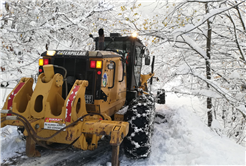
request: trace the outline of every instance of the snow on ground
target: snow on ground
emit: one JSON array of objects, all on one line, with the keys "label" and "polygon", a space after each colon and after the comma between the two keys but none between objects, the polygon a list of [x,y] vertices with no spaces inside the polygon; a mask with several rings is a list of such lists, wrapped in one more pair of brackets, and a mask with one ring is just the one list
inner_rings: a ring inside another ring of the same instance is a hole
[{"label": "snow on ground", "polygon": [[[127,158],[124,154],[120,159],[121,166],[137,165],[135,166],[144,165],[245,165],[245,148],[237,144],[225,136],[220,136],[210,129],[206,125],[201,119],[203,112],[201,103],[198,98],[182,97],[178,97],[174,94],[168,94],[167,99],[167,105],[162,105],[156,104],[156,110],[157,112],[165,115],[167,122],[159,124],[155,123],[154,132],[152,139],[152,151],[149,158],[136,160]],[[25,150],[25,143],[20,138],[14,128],[4,127],[6,128],[1,129],[1,158],[0,162],[3,163],[3,160],[10,157],[18,155]],[[101,161],[95,161],[96,166]]]},{"label": "snow on ground", "polygon": [[[25,142],[22,138],[17,131],[17,128],[13,126],[7,126],[5,127],[0,129],[1,137],[0,135],[1,147],[1,154],[0,163],[3,163],[3,161],[8,159],[8,158],[16,156],[20,156],[23,151],[24,153],[25,149]],[[5,162],[6,165],[9,162]]]},{"label": "snow on ground", "polygon": [[[11,157],[15,156],[19,156],[20,154],[21,153],[25,151],[25,143],[21,138],[17,131],[17,127],[11,126],[5,126],[4,128],[0,128],[0,135],[1,149],[0,164],[4,162],[2,161],[5,160]],[[2,108],[4,104],[5,100],[10,92],[13,90],[11,89],[0,89],[0,108]],[[14,85],[10,86],[13,87],[14,87]]]},{"label": "snow on ground", "polygon": [[[125,157],[121,162],[121,165],[194,165],[245,165],[245,148],[237,144],[225,136],[219,136],[204,124],[194,110],[199,108],[199,99],[179,98],[174,94],[169,94],[167,97],[167,104],[165,106],[156,104],[156,111],[167,116],[167,123],[155,124],[155,129],[152,141],[152,151],[148,159],[136,160],[130,160]],[[195,103],[190,102],[193,100]]]}]

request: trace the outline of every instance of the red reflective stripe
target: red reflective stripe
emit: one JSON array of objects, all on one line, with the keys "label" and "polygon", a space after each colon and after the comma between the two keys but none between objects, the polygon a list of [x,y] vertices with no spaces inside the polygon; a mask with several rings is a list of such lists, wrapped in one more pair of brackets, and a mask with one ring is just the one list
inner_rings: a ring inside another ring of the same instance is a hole
[{"label": "red reflective stripe", "polygon": [[[25,83],[23,82],[19,84],[14,90],[11,94],[8,100],[8,105],[7,109],[12,109],[11,106],[12,108],[13,100],[15,96]],[[12,114],[8,114],[6,115],[10,115]]]},{"label": "red reflective stripe", "polygon": [[73,90],[72,91],[71,95],[70,95],[66,105],[66,109],[65,120],[67,122],[71,122],[71,114],[73,101],[76,95],[78,90],[79,90],[80,86],[75,86]]}]

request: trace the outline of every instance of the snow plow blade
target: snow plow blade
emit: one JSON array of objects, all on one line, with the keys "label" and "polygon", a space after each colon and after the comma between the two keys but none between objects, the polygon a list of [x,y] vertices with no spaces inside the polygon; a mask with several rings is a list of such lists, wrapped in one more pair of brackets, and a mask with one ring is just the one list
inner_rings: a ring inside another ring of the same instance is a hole
[{"label": "snow plow blade", "polygon": [[26,137],[26,155],[29,157],[36,157],[41,155],[35,148],[36,144],[40,145],[53,150],[66,150],[64,149],[53,149],[46,144],[57,143],[68,144],[68,147],[72,145],[83,150],[94,150],[97,146],[99,139],[104,135],[111,136],[110,143],[113,147],[112,165],[118,165],[118,161],[119,147],[125,136],[127,136],[129,128],[129,123],[120,121],[111,121],[111,118],[105,114],[101,114],[100,112],[86,111],[85,92],[86,88],[88,85],[88,81],[84,80],[76,80],[65,101],[62,97],[63,76],[60,73],[54,74],[54,70],[53,65],[44,65],[44,73],[40,74],[34,91],[32,93],[32,86],[33,80],[30,78],[22,78],[20,82],[9,95],[1,112],[2,117],[1,120],[1,127],[8,125],[20,126],[25,128],[23,133]]}]

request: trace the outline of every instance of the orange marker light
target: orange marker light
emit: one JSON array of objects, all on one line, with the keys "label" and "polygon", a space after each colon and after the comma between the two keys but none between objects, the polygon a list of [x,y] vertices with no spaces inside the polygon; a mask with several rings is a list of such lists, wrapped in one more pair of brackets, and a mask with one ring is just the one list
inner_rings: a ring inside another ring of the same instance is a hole
[{"label": "orange marker light", "polygon": [[97,61],[96,63],[96,67],[97,69],[101,69],[102,67],[102,61]]},{"label": "orange marker light", "polygon": [[43,66],[44,62],[43,64],[43,59],[39,59],[39,66]]}]

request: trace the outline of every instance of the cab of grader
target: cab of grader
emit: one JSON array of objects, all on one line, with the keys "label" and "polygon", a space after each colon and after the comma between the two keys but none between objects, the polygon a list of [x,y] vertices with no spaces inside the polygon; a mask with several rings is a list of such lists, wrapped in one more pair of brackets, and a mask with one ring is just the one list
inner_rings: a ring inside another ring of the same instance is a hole
[{"label": "cab of grader", "polygon": [[[109,37],[104,37],[103,30],[99,29],[99,37],[93,38],[95,42],[96,50],[87,52],[66,50],[45,51],[39,61],[39,74],[35,89],[32,91],[33,78],[22,78],[16,86],[8,96],[4,105],[1,111],[1,127],[8,125],[18,126],[24,129],[23,133],[26,137],[26,156],[31,157],[40,156],[40,154],[35,148],[36,144],[52,149],[48,145],[52,143],[59,143],[72,145],[83,150],[93,150],[97,148],[98,142],[103,135],[109,135],[112,148],[112,165],[118,165],[119,147],[124,138],[124,148],[127,155],[134,158],[147,157],[150,151],[150,140],[154,116],[154,100],[152,96],[147,93],[147,82],[154,74],[141,75],[142,59],[144,56],[148,66],[150,57],[146,54],[146,49],[140,40],[136,37],[123,37],[118,34],[113,34]],[[124,107],[127,108],[125,112],[120,110]]]}]

